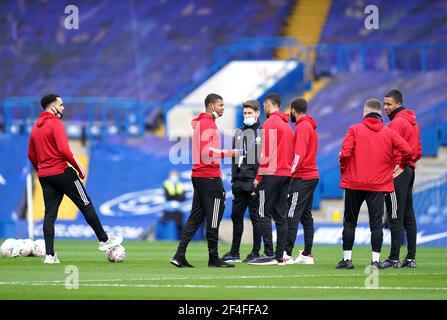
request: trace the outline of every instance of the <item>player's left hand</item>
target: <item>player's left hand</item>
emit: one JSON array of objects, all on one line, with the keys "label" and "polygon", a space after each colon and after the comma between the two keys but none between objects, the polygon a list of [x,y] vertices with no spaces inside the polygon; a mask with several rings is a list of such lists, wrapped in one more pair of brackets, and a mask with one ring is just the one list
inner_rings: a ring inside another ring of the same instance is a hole
[{"label": "player's left hand", "polygon": [[403,171],[403,169],[401,169],[399,165],[396,165],[393,171],[393,178],[395,178],[399,176]]}]

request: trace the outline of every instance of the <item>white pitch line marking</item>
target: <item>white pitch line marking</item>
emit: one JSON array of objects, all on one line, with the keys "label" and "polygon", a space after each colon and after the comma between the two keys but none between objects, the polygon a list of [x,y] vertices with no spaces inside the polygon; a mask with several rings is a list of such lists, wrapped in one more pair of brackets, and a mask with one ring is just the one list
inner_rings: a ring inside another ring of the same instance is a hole
[{"label": "white pitch line marking", "polygon": [[[143,288],[195,288],[218,289],[313,289],[322,290],[320,289],[329,290],[400,290],[407,291],[405,290],[422,291],[447,291],[447,287],[383,287],[373,288],[357,286],[275,286],[235,285],[226,285],[222,286],[214,285],[178,284],[132,284],[92,283],[79,285],[85,287],[120,287]],[[60,286],[60,284],[52,283],[45,284],[43,283],[35,283],[31,286]],[[26,285],[25,283],[20,285]]]},{"label": "white pitch line marking", "polygon": [[[347,273],[343,274],[324,274],[320,275],[310,274],[286,275],[269,275],[247,276],[226,276],[204,277],[158,277],[136,278],[131,278],[125,279],[121,278],[109,279],[79,279],[79,284],[90,282],[115,282],[138,281],[169,281],[188,280],[192,281],[197,280],[214,280],[218,279],[227,280],[236,279],[234,280],[253,279],[282,278],[302,278],[345,277],[365,277],[365,274],[352,274]],[[31,285],[29,286],[38,285],[57,285],[65,283],[65,280],[39,280],[35,281],[6,281],[0,282],[0,285],[24,285],[22,286]],[[432,276],[447,275],[447,273],[381,273],[380,276],[390,276],[394,277],[399,276],[411,276],[415,275],[420,276]]]}]

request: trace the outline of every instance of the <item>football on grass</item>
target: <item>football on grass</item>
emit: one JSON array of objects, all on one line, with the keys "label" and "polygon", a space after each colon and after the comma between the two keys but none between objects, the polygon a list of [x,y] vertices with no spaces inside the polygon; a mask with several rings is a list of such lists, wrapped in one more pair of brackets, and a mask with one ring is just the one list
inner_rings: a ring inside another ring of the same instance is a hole
[{"label": "football on grass", "polygon": [[107,251],[107,259],[111,262],[122,262],[124,259],[126,255],[126,251],[124,247],[120,245],[119,245],[112,248]]}]

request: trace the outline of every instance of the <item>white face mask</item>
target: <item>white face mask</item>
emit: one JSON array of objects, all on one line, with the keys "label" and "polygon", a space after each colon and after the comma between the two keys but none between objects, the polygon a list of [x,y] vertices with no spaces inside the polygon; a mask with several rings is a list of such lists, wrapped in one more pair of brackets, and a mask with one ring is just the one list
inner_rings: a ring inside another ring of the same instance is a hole
[{"label": "white face mask", "polygon": [[217,112],[216,111],[212,111],[212,114],[215,119],[219,118],[219,116]]},{"label": "white face mask", "polygon": [[255,117],[247,117],[249,118],[244,118],[244,124],[248,126],[251,126],[255,124],[257,120]]},{"label": "white face mask", "polygon": [[218,113],[214,110],[214,106],[213,105],[213,110],[211,112],[212,116],[213,114],[214,119],[216,119],[220,117]]}]

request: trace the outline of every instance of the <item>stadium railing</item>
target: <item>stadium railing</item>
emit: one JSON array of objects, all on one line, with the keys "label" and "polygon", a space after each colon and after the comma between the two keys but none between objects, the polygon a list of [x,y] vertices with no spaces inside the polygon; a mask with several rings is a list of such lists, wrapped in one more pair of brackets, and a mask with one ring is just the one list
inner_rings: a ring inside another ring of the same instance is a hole
[{"label": "stadium railing", "polygon": [[306,46],[305,60],[309,60],[309,57],[316,56],[317,60],[316,67],[317,73],[326,72],[332,73],[336,72],[391,71],[421,71],[423,72],[431,70],[447,69],[447,44],[401,44],[397,45],[377,44],[354,44],[332,45],[321,44],[314,46]]},{"label": "stadium railing", "polygon": [[304,46],[296,38],[290,37],[242,37],[235,43],[218,47],[215,51],[213,64],[196,80],[181,88],[177,94],[163,104],[164,113],[179,103],[186,96],[230,61],[235,60],[274,59],[272,54],[274,50],[285,49],[290,53],[289,59],[304,63],[305,69],[305,86],[309,87],[310,81],[315,75],[330,74],[341,72],[386,71],[422,71],[447,69],[447,44],[401,44],[397,45],[377,44],[347,44],[333,45],[321,44],[313,46]]},{"label": "stadium railing", "polygon": [[[242,37],[235,43],[228,45],[219,46],[215,51],[214,56],[214,63],[194,81],[180,89],[178,93],[165,103],[163,108],[166,114],[167,111],[181,102],[181,100],[228,63],[233,60],[273,60],[272,51],[281,48],[286,48],[291,52],[297,48],[304,49],[304,47],[294,37]],[[296,60],[298,57],[292,57],[291,60]]]},{"label": "stadium railing", "polygon": [[[441,102],[424,111],[417,114],[417,118],[421,129],[421,139],[423,155],[431,157],[437,156],[439,147],[443,145],[447,145],[447,115],[441,111],[447,109],[447,99]],[[319,191],[322,198],[331,199],[341,199],[343,196],[343,191],[339,187],[340,177],[338,155],[336,154],[325,155],[317,158],[320,175]]]},{"label": "stadium railing", "polygon": [[431,223],[438,224],[447,222],[447,174],[439,178],[427,182],[415,187],[414,190],[413,201],[413,205],[418,222],[423,223]]},{"label": "stadium railing", "polygon": [[[105,136],[118,134],[134,136],[138,136],[143,134],[147,125],[147,118],[152,110],[156,109],[158,104],[154,103],[141,102],[135,99],[129,98],[77,97],[63,97],[64,103],[66,107],[65,112],[67,130],[67,134],[72,138],[79,138],[83,137],[91,139],[100,138]],[[26,97],[7,97],[0,105],[0,110],[3,115],[3,132],[13,134],[25,134],[29,133],[36,119],[42,110],[39,104],[40,97],[32,96]]]}]

